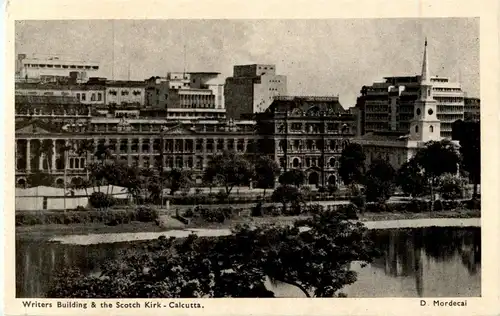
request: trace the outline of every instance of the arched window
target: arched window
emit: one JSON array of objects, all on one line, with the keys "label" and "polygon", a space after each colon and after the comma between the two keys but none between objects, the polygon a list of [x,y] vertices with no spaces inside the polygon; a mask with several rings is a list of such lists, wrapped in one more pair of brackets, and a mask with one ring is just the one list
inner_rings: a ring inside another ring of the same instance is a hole
[{"label": "arched window", "polygon": [[433,133],[434,129],[432,125],[429,127],[430,133]]},{"label": "arched window", "polygon": [[294,158],[293,161],[293,166],[294,168],[298,168],[299,167],[299,163],[300,163],[298,158]]},{"label": "arched window", "polygon": [[419,131],[419,130],[418,126],[415,126],[415,133],[418,133]]},{"label": "arched window", "polygon": [[329,161],[330,167],[335,167],[336,161],[336,159],[332,157],[332,159],[331,157]]}]

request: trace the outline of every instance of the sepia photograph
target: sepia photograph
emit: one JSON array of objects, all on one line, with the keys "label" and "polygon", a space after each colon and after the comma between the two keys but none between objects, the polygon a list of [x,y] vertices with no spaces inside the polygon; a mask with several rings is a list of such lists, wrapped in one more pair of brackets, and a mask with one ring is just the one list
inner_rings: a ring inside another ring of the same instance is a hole
[{"label": "sepia photograph", "polygon": [[480,18],[452,17],[446,18],[298,19],[19,20],[15,22],[15,148],[15,296],[30,305],[35,299],[216,298],[435,298],[464,307],[467,298],[482,297],[481,191]]}]

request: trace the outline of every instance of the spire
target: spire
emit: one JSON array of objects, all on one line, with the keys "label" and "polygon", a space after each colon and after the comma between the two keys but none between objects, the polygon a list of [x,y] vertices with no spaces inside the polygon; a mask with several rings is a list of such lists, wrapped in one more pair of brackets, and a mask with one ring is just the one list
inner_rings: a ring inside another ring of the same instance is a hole
[{"label": "spire", "polygon": [[423,60],[421,78],[421,82],[427,82],[429,79],[429,66],[427,52],[427,38],[425,38],[425,42]]}]

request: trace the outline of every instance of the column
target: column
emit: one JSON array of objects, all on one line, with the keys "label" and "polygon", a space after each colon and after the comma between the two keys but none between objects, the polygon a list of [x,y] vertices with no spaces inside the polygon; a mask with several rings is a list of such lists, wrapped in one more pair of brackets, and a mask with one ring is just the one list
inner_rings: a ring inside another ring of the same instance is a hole
[{"label": "column", "polygon": [[28,139],[25,141],[27,141],[26,158],[27,162],[26,163],[26,168],[27,172],[30,172],[31,168],[31,163],[30,163],[31,158],[30,141],[32,140]]},{"label": "column", "polygon": [[153,151],[154,139],[151,138],[147,141],[149,141],[149,154],[152,155],[153,153]]},{"label": "column", "polygon": [[227,140],[225,137],[223,140],[223,149],[225,150],[229,149],[227,147],[228,145]]},{"label": "column", "polygon": [[[39,164],[39,170],[42,171],[43,171],[43,163],[44,153],[40,153],[39,158],[38,156]],[[40,145],[40,149],[42,145],[44,140],[42,139],[40,139],[39,141]]]},{"label": "column", "polygon": [[[132,139],[128,138],[127,141],[127,161],[128,165],[131,165],[132,161]],[[121,140],[120,141],[121,143]]]},{"label": "column", "polygon": [[207,139],[205,138],[203,138],[202,155],[202,171],[205,168],[206,162],[207,161],[206,156],[207,151],[206,147],[207,143]]},{"label": "column", "polygon": [[139,157],[138,162],[139,165],[142,169],[143,164],[142,147],[143,143],[143,139],[141,138],[139,138],[138,149],[139,149],[138,152],[138,159]]},{"label": "column", "polygon": [[57,139],[52,139],[53,148],[52,151],[51,164],[51,168],[52,170],[56,170],[56,143]]},{"label": "column", "polygon": [[248,140],[247,138],[244,138],[243,147],[243,152],[247,152]]}]

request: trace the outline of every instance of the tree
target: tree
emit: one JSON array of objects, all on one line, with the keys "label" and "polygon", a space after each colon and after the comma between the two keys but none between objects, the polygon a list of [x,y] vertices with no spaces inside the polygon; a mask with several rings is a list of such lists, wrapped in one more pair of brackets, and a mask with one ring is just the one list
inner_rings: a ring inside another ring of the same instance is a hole
[{"label": "tree", "polygon": [[[54,153],[54,143],[50,140],[47,139],[42,142],[40,150],[40,154],[43,154],[45,161],[47,165],[47,171],[50,175],[51,171],[51,167],[52,168],[56,167],[51,165],[51,158],[53,157]],[[43,166],[39,166],[41,167],[39,168],[43,170]]]},{"label": "tree", "polygon": [[434,188],[440,176],[446,173],[451,173],[456,174],[460,159],[458,152],[458,148],[449,140],[446,139],[441,141],[430,141],[425,144],[425,147],[418,150],[415,156],[415,160],[422,169],[429,186],[431,197],[431,201],[434,201]]},{"label": "tree", "polygon": [[263,195],[265,198],[266,190],[274,187],[276,177],[280,174],[280,169],[276,161],[267,156],[260,156],[256,162],[255,168],[255,172],[257,179],[257,186],[264,189]]},{"label": "tree", "polygon": [[478,186],[481,180],[481,151],[480,128],[480,122],[466,121],[466,122],[459,120],[453,124],[453,139],[458,140],[460,144],[460,151],[462,159],[462,168],[469,173],[469,178],[473,185],[473,197],[477,197]]},{"label": "tree", "polygon": [[304,184],[306,179],[306,176],[304,172],[298,169],[292,169],[283,173],[279,178],[279,183],[282,185],[293,185],[297,187],[297,188]]},{"label": "tree", "polygon": [[463,178],[454,174],[446,173],[441,176],[439,180],[439,191],[444,199],[454,200],[460,198],[464,198],[464,190],[466,186],[466,180]]},{"label": "tree", "polygon": [[226,197],[228,197],[235,186],[239,186],[248,183],[254,175],[254,168],[247,160],[233,152],[226,151],[221,154],[215,156],[209,163],[205,171],[205,179],[209,179],[212,183],[215,182],[221,184],[225,189]]},{"label": "tree", "polygon": [[272,198],[273,202],[282,203],[283,207],[283,213],[287,215],[287,205],[290,203],[298,203],[302,202],[303,197],[301,192],[297,187],[289,185],[280,185],[273,191]]},{"label": "tree", "polygon": [[191,170],[173,169],[165,174],[167,183],[170,190],[170,194],[174,196],[174,193],[180,189],[188,189],[192,187],[193,183],[193,174]]},{"label": "tree", "polygon": [[366,197],[367,201],[371,201],[384,202],[391,197],[394,192],[394,185],[396,173],[393,167],[387,161],[383,160],[374,160],[371,164],[366,174],[365,179],[365,189]]},{"label": "tree", "polygon": [[343,150],[339,161],[340,163],[339,174],[345,184],[348,185],[352,183],[362,183],[363,177],[365,170],[365,163],[366,157],[363,151],[362,146],[356,143],[349,143]]},{"label": "tree", "polygon": [[412,159],[402,165],[398,171],[396,177],[396,185],[398,185],[404,193],[413,197],[419,196],[425,193],[426,187],[426,180],[422,170],[413,157]]},{"label": "tree", "polygon": [[47,186],[51,186],[52,185],[54,181],[54,177],[50,174],[45,172],[37,171],[27,175],[27,183],[29,187]]},{"label": "tree", "polygon": [[235,227],[231,235],[213,238],[190,236],[180,240],[162,237],[122,255],[115,261],[104,265],[100,276],[85,276],[74,270],[65,271],[55,279],[47,294],[48,298],[168,298],[213,297],[273,297],[274,293],[265,288],[266,276],[273,280],[296,286],[308,297],[324,297],[343,296],[339,292],[344,286],[354,283],[357,277],[355,272],[350,269],[352,262],[357,261],[363,264],[369,263],[378,253],[374,248],[366,229],[362,223],[351,221],[352,217],[341,211],[324,211],[310,219],[295,222],[294,226],[264,226],[253,228],[246,226]]},{"label": "tree", "polygon": [[[85,156],[86,165],[87,167],[90,163],[91,159],[90,160],[91,154],[93,154],[94,153],[96,149],[93,140],[86,139],[79,142],[77,148],[76,152],[78,156]],[[88,168],[86,168],[87,178],[89,178],[89,172]]]}]

